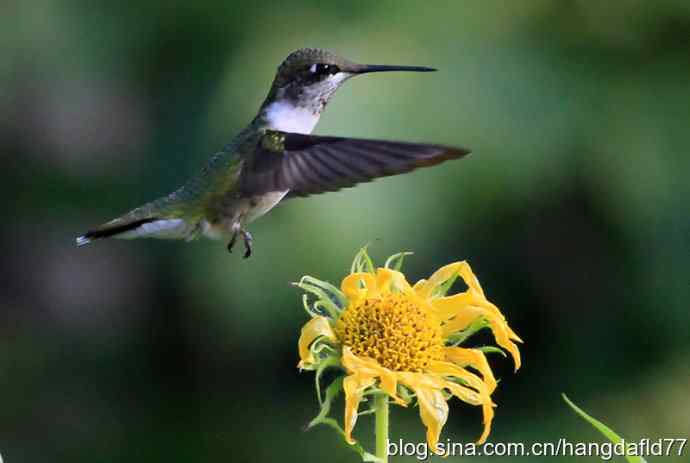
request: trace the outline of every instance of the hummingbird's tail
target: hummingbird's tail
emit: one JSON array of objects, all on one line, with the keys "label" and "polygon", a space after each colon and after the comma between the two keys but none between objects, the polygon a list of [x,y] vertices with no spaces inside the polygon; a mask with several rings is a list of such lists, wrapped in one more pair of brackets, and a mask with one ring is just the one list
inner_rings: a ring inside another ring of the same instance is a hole
[{"label": "hummingbird's tail", "polygon": [[[127,234],[131,234],[145,225],[159,221],[155,218],[147,218],[128,222],[124,222],[119,219],[104,224],[81,235],[76,238],[76,242],[77,246],[82,246],[88,244],[97,239],[114,237],[116,238],[120,237],[124,238]],[[117,236],[119,235],[126,235],[124,236]]]},{"label": "hummingbird's tail", "polygon": [[131,239],[148,237],[170,239],[191,239],[194,235],[197,227],[184,218],[181,210],[175,208],[174,197],[168,196],[133,210],[126,214],[88,231],[76,238],[76,246],[82,246],[90,243],[95,240],[104,238]]}]

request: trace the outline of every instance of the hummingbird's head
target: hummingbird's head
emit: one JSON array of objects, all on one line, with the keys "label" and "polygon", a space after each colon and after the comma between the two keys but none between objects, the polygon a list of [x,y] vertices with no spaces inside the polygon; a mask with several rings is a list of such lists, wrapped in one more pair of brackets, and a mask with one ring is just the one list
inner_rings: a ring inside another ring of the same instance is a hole
[{"label": "hummingbird's head", "polygon": [[387,71],[408,71],[425,72],[436,71],[432,68],[412,66],[367,65],[355,63],[326,50],[310,48],[304,48],[293,52],[279,66],[270,92],[262,106],[260,114],[272,129],[302,133],[310,133],[317,122],[321,112],[337,89],[351,77],[367,73]]}]

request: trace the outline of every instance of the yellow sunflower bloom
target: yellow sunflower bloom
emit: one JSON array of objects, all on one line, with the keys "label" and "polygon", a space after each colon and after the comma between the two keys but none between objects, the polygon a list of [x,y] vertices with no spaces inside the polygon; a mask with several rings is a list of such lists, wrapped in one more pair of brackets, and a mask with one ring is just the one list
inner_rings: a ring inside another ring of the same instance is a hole
[{"label": "yellow sunflower bloom", "polygon": [[[339,366],[347,372],[341,384],[345,399],[344,438],[351,444],[355,443],[352,433],[359,415],[359,406],[367,394],[384,394],[398,404],[406,407],[415,397],[421,419],[427,429],[427,443],[436,452],[441,431],[448,417],[447,401],[452,395],[469,404],[483,407],[483,430],[477,442],[482,444],[489,434],[495,406],[490,397],[498,384],[482,349],[459,347],[460,343],[480,329],[487,327],[493,332],[497,344],[512,355],[516,371],[520,366],[520,353],[515,342],[523,342],[510,327],[497,307],[487,300],[479,283],[467,262],[456,262],[442,267],[427,279],[410,285],[403,274],[398,270],[405,253],[392,256],[383,268],[375,269],[364,249],[355,260],[352,272],[343,279],[340,289],[311,277],[305,277],[297,285],[318,298],[311,306],[305,294],[304,304],[312,318],[303,328],[299,341],[300,369],[317,370],[317,392],[319,388],[319,377],[325,368]],[[445,295],[458,276],[467,285],[467,291],[452,295]]]}]

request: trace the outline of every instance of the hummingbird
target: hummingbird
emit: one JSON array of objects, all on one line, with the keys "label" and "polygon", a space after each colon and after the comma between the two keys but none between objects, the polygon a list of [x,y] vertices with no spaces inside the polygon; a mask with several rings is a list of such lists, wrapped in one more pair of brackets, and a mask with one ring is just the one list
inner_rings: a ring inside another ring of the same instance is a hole
[{"label": "hummingbird", "polygon": [[350,78],[366,74],[395,71],[431,72],[437,69],[418,66],[357,64],[324,49],[304,48],[291,53],[279,66],[268,95],[250,124],[219,152],[212,156],[201,170],[178,189],[76,237],[76,245],[82,246],[102,238],[128,239],[149,237],[156,238],[192,240],[200,236],[228,240],[227,250],[231,252],[239,235],[243,238],[246,259],[252,252],[252,237],[246,228],[248,224],[265,214],[285,199],[312,195],[346,188],[381,177],[405,173],[417,168],[434,165],[470,154],[468,149],[432,144],[311,135],[325,107],[338,88]]}]

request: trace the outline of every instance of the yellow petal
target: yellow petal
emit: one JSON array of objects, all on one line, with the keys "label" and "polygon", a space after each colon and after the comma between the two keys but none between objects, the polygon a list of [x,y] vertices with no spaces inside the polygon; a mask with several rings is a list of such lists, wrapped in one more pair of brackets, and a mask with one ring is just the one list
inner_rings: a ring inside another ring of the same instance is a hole
[{"label": "yellow petal", "polygon": [[374,378],[361,374],[353,374],[346,377],[343,382],[343,388],[345,395],[345,413],[344,424],[345,438],[349,444],[354,444],[354,440],[351,435],[358,417],[358,407],[363,394],[367,387],[371,386],[374,382]]},{"label": "yellow petal", "polygon": [[484,301],[477,295],[468,291],[449,296],[442,297],[430,300],[434,311],[440,320],[445,321],[456,316],[463,311],[466,306],[471,305],[477,305]]},{"label": "yellow petal", "polygon": [[484,317],[489,322],[489,326],[494,335],[497,344],[509,352],[513,359],[516,372],[520,367],[521,363],[520,356],[520,352],[517,346],[511,339],[511,331],[504,319],[484,307],[470,306],[465,308],[461,314],[446,323],[443,327],[444,334],[448,335],[464,329],[473,321],[480,317]]},{"label": "yellow petal", "polygon": [[465,329],[476,320],[487,312],[477,306],[465,306],[462,311],[456,314],[455,317],[445,321],[442,327],[444,334],[446,337],[457,332]]},{"label": "yellow petal", "polygon": [[435,362],[429,370],[435,373],[446,376],[459,378],[470,386],[476,389],[477,392],[455,382],[444,380],[443,387],[447,388],[455,396],[464,401],[473,405],[481,405],[483,413],[483,431],[477,442],[479,444],[483,443],[489,435],[494,414],[493,408],[495,405],[492,401],[486,384],[474,374],[454,365],[444,362]]},{"label": "yellow petal", "polygon": [[466,261],[459,262],[458,272],[463,280],[470,290],[479,294],[483,298],[485,297],[483,290],[477,278],[469,265]]},{"label": "yellow petal", "polygon": [[448,414],[448,406],[441,390],[433,389],[419,388],[415,390],[420,410],[420,416],[427,429],[427,442],[431,449],[436,452],[440,433],[447,420]]},{"label": "yellow petal", "polygon": [[509,327],[511,326],[507,326],[508,333],[510,338],[515,341],[522,343],[524,343],[524,341]]},{"label": "yellow petal", "polygon": [[[449,362],[433,362],[428,368],[428,372],[440,376],[442,381],[439,386],[448,388],[455,396],[467,403],[474,405],[480,405],[490,399],[487,386],[480,377],[465,369],[457,366]],[[462,384],[447,381],[442,377],[448,377],[460,379]]]},{"label": "yellow petal", "polygon": [[454,262],[456,263],[449,264],[439,269],[430,276],[428,280],[420,280],[415,284],[414,289],[420,297],[426,299],[430,297],[435,289],[444,283],[458,273],[463,262]]},{"label": "yellow petal", "polygon": [[387,293],[394,289],[399,292],[409,294],[413,292],[413,289],[407,281],[405,276],[400,272],[391,269],[383,268],[377,268],[377,284],[381,293]]},{"label": "yellow petal", "polygon": [[[379,293],[377,284],[374,275],[364,272],[352,273],[344,278],[341,284],[341,289],[349,301],[357,301],[367,297],[376,297]],[[361,286],[363,282],[364,287]]]},{"label": "yellow petal", "polygon": [[491,401],[487,402],[482,405],[483,415],[483,431],[476,443],[479,445],[483,444],[486,440],[491,430],[491,425],[494,417],[494,413],[493,408],[496,406]]},{"label": "yellow petal", "polygon": [[341,361],[347,372],[351,374],[358,374],[379,379],[379,387],[397,403],[402,406],[406,406],[406,402],[397,395],[397,377],[395,372],[385,368],[379,364],[376,360],[365,357],[359,357],[353,354],[348,346],[344,347]]},{"label": "yellow petal", "polygon": [[313,354],[310,349],[311,344],[319,337],[325,337],[331,341],[335,341],[336,337],[327,318],[321,316],[317,316],[313,318],[302,327],[301,334],[298,343],[300,359],[298,368],[308,368],[315,360]]},{"label": "yellow petal", "polygon": [[488,311],[495,315],[499,318],[503,320],[504,316],[496,306],[490,302],[482,295],[472,290],[468,290],[468,291],[449,296],[439,298],[432,301],[432,304],[437,310],[440,315],[446,315],[451,316],[462,310],[465,307],[469,305],[475,305],[483,307]]},{"label": "yellow petal", "polygon": [[[519,369],[521,365],[520,353],[517,347],[511,340],[521,341],[519,337],[509,328],[507,323],[502,315],[496,306],[487,301],[476,300],[477,305],[471,305],[463,307],[452,319],[447,321],[443,326],[444,334],[446,336],[466,328],[475,320],[480,317],[484,317],[489,323],[491,329],[495,337],[497,344],[510,352],[515,364],[515,370]],[[460,296],[465,293],[461,294],[439,299],[433,303],[434,307],[440,312],[446,313],[450,311],[453,304],[453,298]]]},{"label": "yellow petal", "polygon": [[[401,372],[396,373],[400,382],[411,387],[421,387],[442,389],[447,388],[455,395],[462,400],[472,405],[481,405],[483,401],[482,395],[488,396],[488,389],[480,377],[449,362],[443,362],[437,361],[430,364],[425,373]],[[469,386],[463,385],[445,380],[444,376],[461,378]]]},{"label": "yellow petal", "polygon": [[447,347],[443,349],[447,361],[454,363],[461,367],[469,366],[475,369],[482,375],[484,383],[486,384],[489,394],[493,393],[497,385],[497,382],[489,365],[485,355],[481,350],[457,347]]},{"label": "yellow petal", "polygon": [[432,451],[437,452],[437,446],[441,430],[447,421],[448,413],[448,406],[442,391],[443,389],[441,380],[422,373],[399,373],[401,380],[413,390],[416,395],[420,412],[420,417],[427,429],[427,442]]},{"label": "yellow petal", "polygon": [[[483,444],[491,431],[491,425],[494,415],[493,407],[495,407],[495,405],[488,394],[479,394],[480,403],[474,404],[475,405],[481,405],[483,414],[483,430],[481,435],[477,441],[477,444]],[[450,381],[446,381],[446,386],[451,392],[455,396],[466,402],[470,403],[466,398],[468,389]]]},{"label": "yellow petal", "polygon": [[[459,312],[465,305],[477,305],[482,307],[493,314],[499,319],[503,321],[505,320],[504,316],[496,306],[487,300],[478,280],[467,263],[464,261],[444,267],[436,272],[430,280],[438,273],[444,270],[444,274],[438,276],[442,278],[455,269],[468,287],[467,291],[451,296],[435,299],[432,303],[441,319],[444,320]],[[505,325],[508,338],[519,342],[523,342],[520,338],[506,323]],[[446,267],[451,267],[451,269],[446,270]]]}]

